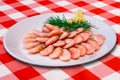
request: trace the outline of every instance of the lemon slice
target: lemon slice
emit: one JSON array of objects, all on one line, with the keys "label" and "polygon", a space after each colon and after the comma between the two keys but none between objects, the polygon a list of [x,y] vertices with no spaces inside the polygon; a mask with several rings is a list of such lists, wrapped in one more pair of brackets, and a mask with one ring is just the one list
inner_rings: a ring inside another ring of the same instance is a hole
[{"label": "lemon slice", "polygon": [[83,14],[82,10],[78,9],[75,13],[74,20],[75,22],[80,21],[84,21],[85,19],[83,15]]}]

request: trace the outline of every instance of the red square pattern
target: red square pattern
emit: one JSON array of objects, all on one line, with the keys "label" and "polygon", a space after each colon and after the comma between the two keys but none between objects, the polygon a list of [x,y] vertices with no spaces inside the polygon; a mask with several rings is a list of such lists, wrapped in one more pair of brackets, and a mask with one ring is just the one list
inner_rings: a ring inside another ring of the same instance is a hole
[{"label": "red square pattern", "polygon": [[6,63],[14,60],[14,58],[13,58],[9,55],[6,53],[5,54],[1,54],[0,56],[0,60],[2,63]]},{"label": "red square pattern", "polygon": [[120,8],[120,2],[116,3],[114,3],[110,5],[118,8]]},{"label": "red square pattern", "polygon": [[39,1],[41,0],[35,0],[38,1],[39,4],[46,5],[47,5],[54,3],[48,0],[43,0]]},{"label": "red square pattern", "polygon": [[31,9],[30,8],[26,6],[21,6],[14,8],[20,11],[23,11]]},{"label": "red square pattern", "polygon": [[74,4],[81,7],[84,6],[88,5],[89,4],[83,1],[80,1],[75,3]]},{"label": "red square pattern", "polygon": [[116,71],[119,71],[120,69],[120,58],[115,57],[115,58],[112,59],[106,62],[103,63],[112,69]]},{"label": "red square pattern", "polygon": [[114,17],[107,19],[116,23],[120,23],[120,17],[118,16],[116,16]]},{"label": "red square pattern", "polygon": [[119,44],[120,46],[120,34],[116,34],[117,38],[117,44]]},{"label": "red square pattern", "polygon": [[5,3],[10,4],[17,2],[17,0],[4,0]]},{"label": "red square pattern", "polygon": [[25,68],[21,70],[14,72],[14,76],[15,75],[21,80],[28,80],[37,76],[40,75],[38,72],[31,67],[26,67],[28,68]]},{"label": "red square pattern", "polygon": [[87,70],[85,70],[71,77],[74,78],[76,80],[100,80],[100,79],[89,71]]},{"label": "red square pattern", "polygon": [[4,13],[0,11],[0,17],[3,16],[7,15],[5,14]]},{"label": "red square pattern", "polygon": [[56,8],[50,9],[56,12],[63,12],[68,10],[62,7],[58,7]]},{"label": "red square pattern", "polygon": [[92,12],[96,14],[99,14],[107,12],[106,11],[102,9],[98,8],[94,9],[89,11]]},{"label": "red square pattern", "polygon": [[16,23],[16,21],[12,20],[10,20],[8,21],[0,23],[4,26],[6,27],[4,28],[9,28],[10,27]]}]

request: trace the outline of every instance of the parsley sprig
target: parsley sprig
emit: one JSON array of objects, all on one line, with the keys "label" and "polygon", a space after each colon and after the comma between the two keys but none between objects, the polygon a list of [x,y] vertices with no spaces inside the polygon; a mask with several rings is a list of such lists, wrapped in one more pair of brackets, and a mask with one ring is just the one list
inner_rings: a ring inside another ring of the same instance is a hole
[{"label": "parsley sprig", "polygon": [[63,15],[63,19],[62,19],[58,16],[56,17],[52,17],[48,18],[46,22],[45,23],[57,26],[60,28],[63,28],[67,31],[73,31],[81,27],[82,28],[84,28],[86,30],[92,28],[90,27],[94,27],[90,24],[90,22],[86,20],[82,21],[78,21],[74,22],[76,21],[68,22],[67,20]]}]

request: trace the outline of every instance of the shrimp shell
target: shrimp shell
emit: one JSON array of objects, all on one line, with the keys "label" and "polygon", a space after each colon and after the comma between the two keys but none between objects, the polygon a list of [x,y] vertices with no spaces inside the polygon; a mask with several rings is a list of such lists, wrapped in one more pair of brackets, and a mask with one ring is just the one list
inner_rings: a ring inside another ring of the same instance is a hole
[{"label": "shrimp shell", "polygon": [[49,38],[45,44],[48,45],[55,43],[58,39],[58,36],[54,36],[50,38]]},{"label": "shrimp shell", "polygon": [[72,47],[75,43],[76,42],[72,39],[65,39],[66,45],[65,44],[64,48],[68,48]]},{"label": "shrimp shell", "polygon": [[52,45],[56,47],[64,46],[66,44],[65,41],[60,40],[58,41],[57,42]]},{"label": "shrimp shell", "polygon": [[80,36],[78,35],[74,37],[75,44],[78,44],[82,42],[83,40],[84,39]]},{"label": "shrimp shell", "polygon": [[47,35],[49,36],[52,37],[50,36],[60,35],[62,33],[60,29],[56,29],[52,31]]},{"label": "shrimp shell", "polygon": [[41,43],[45,42],[49,40],[49,38],[42,38],[44,37],[40,38],[42,37],[37,37],[36,40]]},{"label": "shrimp shell", "polygon": [[80,56],[80,50],[74,47],[70,48],[69,50],[71,54],[71,58],[74,59],[78,59]]},{"label": "shrimp shell", "polygon": [[50,45],[41,51],[40,52],[41,55],[46,56],[47,56],[53,52],[54,48],[54,46],[52,45]]},{"label": "shrimp shell", "polygon": [[63,51],[59,57],[60,60],[65,61],[69,61],[71,59],[71,55],[69,51],[67,49],[63,49]]},{"label": "shrimp shell", "polygon": [[75,45],[76,48],[80,50],[80,56],[84,56],[86,53],[86,48],[84,46],[80,45]]},{"label": "shrimp shell", "polygon": [[67,32],[63,31],[63,32],[59,38],[60,39],[64,39],[70,34]]},{"label": "shrimp shell", "polygon": [[48,56],[51,58],[57,58],[61,55],[62,51],[62,48],[60,47],[56,47],[58,48],[55,48],[53,52]]},{"label": "shrimp shell", "polygon": [[50,24],[45,24],[45,27],[49,28],[51,30],[60,29],[58,27]]},{"label": "shrimp shell", "polygon": [[34,47],[40,44],[39,42],[32,42],[24,44],[24,48],[29,49]]},{"label": "shrimp shell", "polygon": [[77,35],[77,31],[72,31],[68,37],[69,38],[71,38]]},{"label": "shrimp shell", "polygon": [[51,30],[49,28],[45,27],[43,27],[43,31],[47,33],[49,33]]}]

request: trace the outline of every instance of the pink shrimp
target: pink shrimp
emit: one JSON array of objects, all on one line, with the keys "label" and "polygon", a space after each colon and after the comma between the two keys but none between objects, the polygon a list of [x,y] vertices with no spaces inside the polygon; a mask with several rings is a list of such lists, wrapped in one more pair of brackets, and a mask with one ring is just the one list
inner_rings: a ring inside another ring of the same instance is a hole
[{"label": "pink shrimp", "polygon": [[50,28],[48,29],[53,30],[58,29],[58,27],[50,24],[45,24],[45,27]]},{"label": "pink shrimp", "polygon": [[98,34],[94,34],[91,38],[91,39],[96,41],[100,47],[104,42],[105,40],[105,37],[102,35]]},{"label": "pink shrimp", "polygon": [[66,44],[65,41],[60,40],[58,41],[57,42],[52,45],[56,47],[64,46]]},{"label": "pink shrimp", "polygon": [[87,33],[83,33],[85,32],[79,34],[83,39],[83,41],[85,41],[89,39],[89,34]]},{"label": "pink shrimp", "polygon": [[67,32],[63,31],[63,32],[59,38],[60,39],[64,39],[70,34]]},{"label": "pink shrimp", "polygon": [[81,33],[84,29],[85,28],[78,28],[77,30],[77,34]]},{"label": "pink shrimp", "polygon": [[65,39],[66,45],[65,44],[64,48],[68,48],[72,47],[75,43],[76,42],[72,39]]},{"label": "pink shrimp", "polygon": [[71,38],[77,35],[77,31],[72,31],[68,37],[69,38]]},{"label": "pink shrimp", "polygon": [[80,50],[80,56],[84,56],[86,53],[86,48],[84,46],[80,45],[75,45],[76,48]]},{"label": "pink shrimp", "polygon": [[62,33],[60,29],[56,29],[52,31],[47,35],[49,36],[52,37],[50,36],[60,35]]},{"label": "pink shrimp", "polygon": [[58,40],[58,36],[54,36],[52,37],[44,44],[49,45],[54,43]]},{"label": "pink shrimp", "polygon": [[45,27],[43,27],[43,31],[47,33],[49,33],[51,30],[49,28]]},{"label": "pink shrimp", "polygon": [[29,53],[33,54],[38,53],[43,49],[45,48],[45,45],[41,44],[43,45],[39,45],[33,48],[29,49],[28,50]]},{"label": "pink shrimp", "polygon": [[96,49],[94,50],[98,50],[100,46],[99,45],[96,41],[92,40],[89,40],[86,42],[90,44]]},{"label": "pink shrimp", "polygon": [[63,51],[59,57],[60,60],[65,61],[69,61],[71,59],[71,55],[69,51],[67,49],[63,49]]},{"label": "pink shrimp", "polygon": [[27,33],[24,38],[35,38],[37,36],[35,34],[31,33]]},{"label": "pink shrimp", "polygon": [[37,30],[33,30],[32,33],[33,33],[37,36],[42,37],[48,37],[48,33],[41,32]]},{"label": "pink shrimp", "polygon": [[74,37],[75,44],[78,44],[82,42],[83,40],[84,39],[80,36],[78,35]]},{"label": "pink shrimp", "polygon": [[80,56],[80,50],[76,48],[73,47],[69,49],[69,50],[71,54],[71,58],[74,59],[78,59]]},{"label": "pink shrimp", "polygon": [[40,44],[39,42],[32,42],[24,44],[24,48],[29,49],[34,47]]},{"label": "pink shrimp", "polygon": [[41,51],[40,50],[40,54],[46,56],[50,55],[53,51],[54,50],[54,46],[52,45],[50,45],[47,47]]},{"label": "pink shrimp", "polygon": [[50,39],[48,38],[42,38],[44,37],[40,38],[42,37],[37,37],[36,40],[41,43],[44,42],[46,42]]},{"label": "pink shrimp", "polygon": [[60,47],[56,47],[58,48],[55,48],[53,52],[48,56],[51,58],[57,58],[61,55],[62,51],[62,48]]},{"label": "pink shrimp", "polygon": [[82,43],[81,45],[85,47],[86,49],[86,54],[88,54],[89,55],[94,53],[95,52],[95,48],[91,45],[87,43]]},{"label": "pink shrimp", "polygon": [[32,38],[24,38],[23,41],[25,43],[34,42],[38,41],[36,39]]},{"label": "pink shrimp", "polygon": [[90,30],[85,30],[84,33],[88,33],[90,37],[92,35],[92,31]]}]

